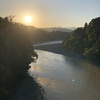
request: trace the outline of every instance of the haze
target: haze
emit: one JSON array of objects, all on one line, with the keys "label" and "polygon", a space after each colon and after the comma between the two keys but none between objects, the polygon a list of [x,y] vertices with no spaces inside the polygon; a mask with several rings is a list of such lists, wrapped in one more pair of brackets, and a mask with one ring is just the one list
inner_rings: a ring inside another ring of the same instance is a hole
[{"label": "haze", "polygon": [[56,26],[67,27],[76,27],[83,26],[85,22],[89,22],[92,18],[95,18],[99,16],[100,14],[100,0],[0,0],[0,16],[3,17],[10,15],[14,15],[15,17],[15,21],[20,22],[24,24],[25,24],[24,19],[24,17],[28,15],[33,17],[33,22],[31,24],[32,26],[41,27],[52,27]]}]

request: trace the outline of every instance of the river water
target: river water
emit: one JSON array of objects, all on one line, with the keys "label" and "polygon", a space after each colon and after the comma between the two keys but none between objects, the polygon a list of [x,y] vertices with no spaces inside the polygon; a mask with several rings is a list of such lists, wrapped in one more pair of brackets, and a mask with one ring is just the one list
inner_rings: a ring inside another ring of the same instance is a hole
[{"label": "river water", "polygon": [[46,100],[100,100],[100,68],[97,66],[95,66],[81,59],[70,57],[65,56],[63,55],[50,52],[41,50],[36,50],[37,54],[38,52],[39,57],[36,63],[31,63],[31,67],[29,71],[30,75],[36,78],[37,82],[41,85],[44,90],[45,91],[44,96]]}]

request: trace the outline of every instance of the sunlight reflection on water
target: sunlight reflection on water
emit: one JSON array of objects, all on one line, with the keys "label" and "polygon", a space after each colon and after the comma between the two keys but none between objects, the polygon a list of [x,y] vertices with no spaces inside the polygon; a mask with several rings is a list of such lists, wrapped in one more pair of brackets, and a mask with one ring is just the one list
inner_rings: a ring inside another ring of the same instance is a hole
[{"label": "sunlight reflection on water", "polygon": [[31,67],[29,71],[30,75],[34,77],[36,77],[37,81],[44,89],[46,93],[44,95],[46,99],[47,100],[99,100],[100,96],[100,68],[99,68],[81,60],[68,57],[66,57],[62,55],[49,52],[39,50],[35,51],[39,54],[39,58],[37,62],[38,63],[31,63]]}]

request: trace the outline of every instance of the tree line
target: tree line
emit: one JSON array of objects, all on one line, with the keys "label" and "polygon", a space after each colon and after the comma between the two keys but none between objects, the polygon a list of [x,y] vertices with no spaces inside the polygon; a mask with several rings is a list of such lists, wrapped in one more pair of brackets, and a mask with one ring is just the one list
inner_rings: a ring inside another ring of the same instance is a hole
[{"label": "tree line", "polygon": [[70,52],[78,53],[89,59],[94,60],[98,62],[99,62],[100,58],[100,17],[97,18],[93,19],[92,19],[89,24],[85,23],[84,27],[80,27],[76,29],[73,33],[73,34],[68,35],[63,42],[63,47],[66,48],[67,51],[72,51]]}]

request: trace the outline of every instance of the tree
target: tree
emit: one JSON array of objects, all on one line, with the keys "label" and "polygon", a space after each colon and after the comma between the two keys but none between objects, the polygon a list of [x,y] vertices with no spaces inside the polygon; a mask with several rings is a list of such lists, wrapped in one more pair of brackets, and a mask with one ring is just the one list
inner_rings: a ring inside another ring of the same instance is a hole
[{"label": "tree", "polygon": [[0,49],[0,100],[4,100],[8,99],[7,97],[19,83],[27,74],[28,68],[29,70],[29,65],[31,62],[32,61],[36,60],[34,59],[30,56],[35,56],[33,57],[38,58],[38,56],[34,50],[32,42],[30,38],[31,38],[30,34],[26,34],[29,33],[28,30],[27,26],[25,26],[21,24],[14,23],[13,20],[14,16],[9,16],[4,18],[0,17]]},{"label": "tree", "polygon": [[80,55],[81,54],[87,58],[91,59],[92,60],[99,61],[100,57],[100,17],[94,19],[92,19],[89,24],[85,23],[84,28],[78,28],[72,33],[74,34],[67,36],[69,37],[65,39],[63,43],[65,45],[63,46],[67,48],[67,50],[72,51],[76,53],[77,51]]}]

